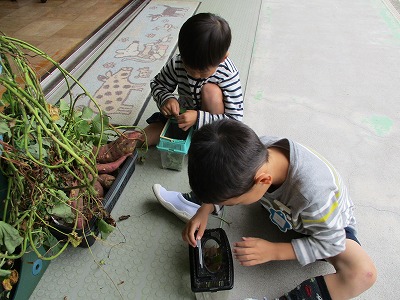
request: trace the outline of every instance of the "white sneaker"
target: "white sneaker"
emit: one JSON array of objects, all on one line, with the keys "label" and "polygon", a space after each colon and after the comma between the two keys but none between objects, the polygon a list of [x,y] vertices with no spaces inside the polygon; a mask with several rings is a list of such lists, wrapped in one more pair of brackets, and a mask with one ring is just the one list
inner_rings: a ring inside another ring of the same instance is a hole
[{"label": "white sneaker", "polygon": [[201,206],[184,198],[182,193],[174,191],[169,191],[167,190],[159,184],[154,184],[152,188],[155,195],[158,201],[168,210],[173,213],[183,221],[188,222],[195,214],[200,207]]}]

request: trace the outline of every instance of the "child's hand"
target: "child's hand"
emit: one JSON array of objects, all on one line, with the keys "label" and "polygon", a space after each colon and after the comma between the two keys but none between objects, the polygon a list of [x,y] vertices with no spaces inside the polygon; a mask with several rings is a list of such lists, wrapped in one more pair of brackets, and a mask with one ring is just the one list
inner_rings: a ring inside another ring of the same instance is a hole
[{"label": "child's hand", "polygon": [[176,118],[178,122],[178,127],[185,131],[187,130],[195,124],[197,120],[197,116],[198,112],[195,110],[187,110],[187,111],[183,113],[176,117]]},{"label": "child's hand", "polygon": [[[201,239],[205,231],[208,220],[208,215],[214,211],[214,206],[211,204],[207,204],[203,203],[201,207],[199,208],[197,212],[187,224],[182,232],[182,239],[189,244],[194,247],[196,247],[196,240]],[[197,231],[198,229],[197,236],[195,236],[196,229]]]},{"label": "child's hand", "polygon": [[243,237],[242,241],[234,243],[234,248],[233,252],[236,259],[244,266],[251,266],[267,262],[275,259],[276,255],[275,251],[276,251],[275,243],[270,242],[259,238]]},{"label": "child's hand", "polygon": [[178,100],[174,98],[170,98],[168,99],[167,99],[161,108],[161,110],[160,108],[162,114],[167,117],[171,116],[178,117],[180,108]]}]

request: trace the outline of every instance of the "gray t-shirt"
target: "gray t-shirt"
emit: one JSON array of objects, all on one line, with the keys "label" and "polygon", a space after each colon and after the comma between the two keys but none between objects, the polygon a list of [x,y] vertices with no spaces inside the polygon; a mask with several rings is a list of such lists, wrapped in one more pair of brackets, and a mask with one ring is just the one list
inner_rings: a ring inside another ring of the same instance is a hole
[{"label": "gray t-shirt", "polygon": [[320,259],[332,257],[344,251],[346,238],[344,228],[348,226],[355,230],[356,221],[353,214],[354,206],[346,187],[340,175],[329,162],[315,151],[289,139],[263,136],[260,140],[268,147],[280,147],[289,151],[290,160],[287,178],[281,186],[272,192],[265,194],[260,202],[267,208],[271,208],[271,220],[282,230],[292,229],[307,236],[291,240],[297,258],[301,265],[305,265]]}]

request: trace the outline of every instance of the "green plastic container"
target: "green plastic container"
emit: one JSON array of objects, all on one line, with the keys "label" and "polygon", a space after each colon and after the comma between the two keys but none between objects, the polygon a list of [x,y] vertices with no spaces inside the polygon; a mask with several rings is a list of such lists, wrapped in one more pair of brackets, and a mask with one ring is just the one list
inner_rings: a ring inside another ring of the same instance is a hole
[{"label": "green plastic container", "polygon": [[164,127],[162,132],[160,138],[157,148],[161,152],[161,157],[162,167],[168,169],[172,169],[176,170],[181,171],[183,167],[185,159],[189,149],[193,132],[193,127],[188,130],[189,131],[184,131],[178,127],[178,125],[175,119],[169,119]]},{"label": "green plastic container", "polygon": [[[31,250],[29,251],[23,255],[20,261],[21,264],[19,272],[19,281],[16,288],[14,295],[12,299],[15,300],[26,300],[30,298],[30,297],[50,263],[50,261],[39,259],[35,252]],[[45,254],[45,249],[41,246],[38,251],[42,254]]]}]

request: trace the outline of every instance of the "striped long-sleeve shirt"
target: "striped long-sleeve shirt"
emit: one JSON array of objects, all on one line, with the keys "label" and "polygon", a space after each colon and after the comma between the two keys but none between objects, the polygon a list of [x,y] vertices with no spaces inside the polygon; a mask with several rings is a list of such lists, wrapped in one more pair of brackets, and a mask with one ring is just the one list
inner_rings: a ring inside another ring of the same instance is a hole
[{"label": "striped long-sleeve shirt", "polygon": [[[198,118],[195,127],[199,128],[205,124],[211,123],[216,120],[226,118],[230,118],[242,121],[243,113],[243,98],[241,85],[238,71],[231,59],[227,58],[219,65],[215,73],[211,76],[207,78],[196,79],[189,76],[184,67],[183,63],[179,54],[177,54],[169,60],[165,66],[161,70],[153,79],[150,84],[152,97],[156,102],[159,110],[167,99],[172,97],[177,98],[181,106],[187,109],[194,109],[198,111]],[[224,114],[212,114],[206,111],[200,110],[201,106],[201,89],[205,83],[213,83],[219,86],[224,96]],[[174,94],[177,88],[178,97]]]},{"label": "striped long-sleeve shirt", "polygon": [[355,230],[356,221],[353,214],[354,206],[341,177],[329,162],[316,152],[290,140],[267,137],[261,137],[262,142],[268,147],[278,146],[288,150],[290,154],[290,162],[286,181],[277,189],[270,193],[266,193],[261,201],[268,200],[268,204],[277,200],[285,206],[284,210],[290,209],[288,220],[293,230],[306,236],[291,241],[298,261],[303,265],[322,259],[332,257],[344,251],[346,238],[344,228],[348,226]]}]

